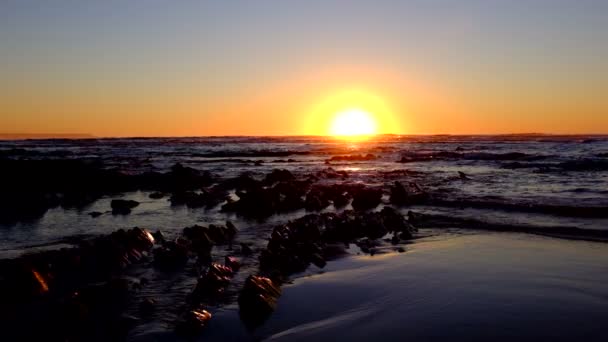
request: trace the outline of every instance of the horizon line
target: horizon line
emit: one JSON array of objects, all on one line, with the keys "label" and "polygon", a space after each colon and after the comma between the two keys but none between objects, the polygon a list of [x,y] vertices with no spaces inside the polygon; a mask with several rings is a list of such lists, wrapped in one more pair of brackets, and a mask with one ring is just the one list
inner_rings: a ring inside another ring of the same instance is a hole
[{"label": "horizon line", "polygon": [[[0,133],[0,140],[4,141],[35,140],[75,140],[98,139],[130,139],[179,138],[260,138],[328,138],[342,139],[332,135],[301,134],[271,135],[253,135],[239,134],[217,135],[126,135],[106,135],[97,135],[86,133]],[[549,133],[529,132],[527,133],[429,133],[403,134],[392,133],[376,134],[370,136],[381,137],[387,137],[391,136],[402,137],[425,137],[451,136],[455,137],[470,136],[512,136],[530,137],[532,136],[565,137],[590,137],[595,136],[608,137],[608,133]]]}]

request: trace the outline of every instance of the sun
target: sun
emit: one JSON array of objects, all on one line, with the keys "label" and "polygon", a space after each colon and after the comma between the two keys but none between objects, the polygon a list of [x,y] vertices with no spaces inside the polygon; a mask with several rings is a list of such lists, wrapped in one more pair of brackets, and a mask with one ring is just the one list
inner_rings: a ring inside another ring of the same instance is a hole
[{"label": "sun", "polygon": [[377,124],[373,115],[365,110],[357,108],[351,108],[337,112],[331,124],[330,133],[335,136],[342,137],[363,137],[377,134]]}]

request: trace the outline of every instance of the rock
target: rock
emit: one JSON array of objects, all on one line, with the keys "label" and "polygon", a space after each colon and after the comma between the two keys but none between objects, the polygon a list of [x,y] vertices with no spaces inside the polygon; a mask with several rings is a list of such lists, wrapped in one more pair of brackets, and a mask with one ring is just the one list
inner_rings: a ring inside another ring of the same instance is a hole
[{"label": "rock", "polygon": [[102,215],[103,213],[96,211],[92,211],[94,212],[90,212],[89,214],[92,218],[96,218]]},{"label": "rock", "polygon": [[149,198],[154,199],[160,199],[164,197],[165,197],[165,193],[161,192],[154,192],[149,195]]},{"label": "rock", "polygon": [[238,271],[241,265],[239,261],[236,257],[230,256],[226,256],[225,259],[225,263],[224,261],[225,266],[231,268],[234,272]]},{"label": "rock", "polygon": [[265,177],[265,183],[268,184],[273,184],[277,182],[281,182],[294,180],[295,178],[291,172],[287,170],[283,169],[273,169],[272,172]]},{"label": "rock", "polygon": [[167,242],[161,247],[154,250],[154,260],[155,266],[162,270],[171,271],[184,266],[188,260],[188,249],[186,245],[179,240]]},{"label": "rock", "polygon": [[212,317],[211,313],[205,310],[199,309],[194,310],[188,310],[185,314],[181,316],[179,321],[176,327],[176,332],[183,336],[189,337],[193,337],[201,333],[201,332],[208,324]]},{"label": "rock", "polygon": [[166,239],[162,231],[158,230],[156,232],[152,234],[153,237],[155,241],[155,243],[162,244],[164,244],[166,241]]},{"label": "rock", "polygon": [[458,171],[459,177],[462,180],[470,180],[470,178],[463,172],[462,171]]},{"label": "rock", "polygon": [[247,244],[243,243],[240,244],[241,248],[241,254],[245,256],[251,255],[253,252],[253,250]]},{"label": "rock", "polygon": [[382,191],[378,189],[368,188],[363,188],[353,193],[353,200],[352,205],[354,209],[360,211],[373,209],[377,207],[381,203]]},{"label": "rock", "polygon": [[132,209],[138,206],[139,202],[132,200],[128,200],[116,199],[111,201],[111,206],[113,215],[114,214],[118,214],[125,215],[130,213]]},{"label": "rock", "polygon": [[259,325],[265,321],[271,313],[275,310],[278,299],[281,293],[281,288],[268,278],[258,276],[250,275],[246,280],[243,288],[238,298],[239,309],[241,318],[249,327],[254,327]]},{"label": "rock", "polygon": [[230,267],[212,263],[206,273],[202,276],[199,279],[196,287],[192,294],[192,298],[196,301],[199,302],[205,299],[214,298],[223,293],[225,288],[230,282],[233,275],[233,271]]},{"label": "rock", "polygon": [[390,189],[390,202],[395,205],[411,205],[423,203],[428,197],[427,193],[421,189],[419,185],[413,182],[409,183],[407,187],[400,182],[396,181]]}]

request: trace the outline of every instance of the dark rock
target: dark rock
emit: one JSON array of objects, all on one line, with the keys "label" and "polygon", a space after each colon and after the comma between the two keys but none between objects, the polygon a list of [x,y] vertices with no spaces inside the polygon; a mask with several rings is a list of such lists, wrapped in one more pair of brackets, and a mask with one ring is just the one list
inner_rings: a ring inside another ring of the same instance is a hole
[{"label": "dark rock", "polygon": [[281,293],[281,288],[268,278],[258,276],[250,275],[246,280],[243,288],[238,298],[239,307],[241,319],[250,327],[254,327],[259,325],[265,321],[271,313],[275,310],[278,299]]},{"label": "dark rock", "polygon": [[166,242],[163,246],[154,250],[154,260],[155,266],[162,270],[170,271],[175,270],[182,267],[187,263],[188,259],[188,249],[187,245],[180,240],[170,241]]},{"label": "dark rock", "polygon": [[212,299],[222,294],[223,294],[225,287],[229,285],[234,271],[230,267],[212,263],[206,273],[199,278],[196,288],[192,294],[192,297],[197,303],[206,299]]},{"label": "dark rock", "polygon": [[225,259],[225,263],[224,261],[225,266],[231,268],[234,272],[238,271],[241,265],[239,261],[236,257],[230,256],[226,256]]},{"label": "dark rock", "polygon": [[192,337],[196,336],[201,333],[203,329],[207,326],[212,317],[211,313],[206,310],[199,309],[195,310],[190,310],[180,317],[180,319],[176,326],[176,332],[181,335],[188,337]]},{"label": "dark rock", "polygon": [[253,252],[253,250],[247,244],[243,243],[240,244],[241,248],[241,254],[245,256],[251,255]]},{"label": "dark rock", "polygon": [[89,214],[92,218],[96,218],[102,215],[103,213],[96,211],[92,211],[94,212],[90,212]]},{"label": "dark rock", "polygon": [[421,188],[417,183],[410,182],[407,187],[400,182],[396,181],[390,189],[390,203],[397,205],[411,205],[424,203],[428,199],[428,194],[424,191]]},{"label": "dark rock", "polygon": [[283,169],[273,169],[272,172],[265,177],[265,183],[268,184],[273,184],[277,182],[284,182],[294,180],[295,178],[291,172],[287,170]]},{"label": "dark rock", "polygon": [[164,197],[165,197],[165,193],[161,192],[154,192],[149,195],[149,198],[154,199],[160,199]]},{"label": "dark rock", "polygon": [[139,202],[132,200],[128,200],[116,199],[111,201],[112,214],[116,214],[125,215],[130,213],[132,209],[138,206]]},{"label": "dark rock", "polygon": [[368,188],[363,188],[356,191],[353,195],[353,200],[352,205],[355,210],[367,210],[375,208],[381,203],[382,191],[378,189]]}]

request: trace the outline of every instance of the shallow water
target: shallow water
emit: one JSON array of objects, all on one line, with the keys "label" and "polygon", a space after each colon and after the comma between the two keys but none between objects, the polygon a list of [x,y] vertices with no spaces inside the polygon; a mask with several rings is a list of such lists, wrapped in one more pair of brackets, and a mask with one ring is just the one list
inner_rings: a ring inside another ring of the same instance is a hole
[{"label": "shallow water", "polygon": [[[360,341],[377,339],[396,341],[409,339],[428,340],[576,340],[605,341],[605,321],[608,308],[608,251],[603,243],[572,241],[510,233],[468,233],[436,237],[419,241],[409,246],[405,253],[370,256],[354,256],[329,263],[324,272],[296,279],[292,285],[285,286],[277,310],[264,326],[253,333],[248,332],[240,325],[235,308],[227,308],[219,313],[200,339],[236,340],[319,341],[343,340]],[[138,336],[166,338],[171,336],[151,333]]]},{"label": "shallow water", "polygon": [[[608,136],[517,136],[381,136],[369,141],[351,142],[315,137],[242,137],[52,140],[0,141],[0,154],[7,154],[9,158],[69,158],[102,160],[107,167],[117,168],[125,172],[167,171],[176,161],[227,179],[248,171],[260,177],[275,168],[284,168],[300,175],[313,173],[328,167],[349,172],[349,181],[383,186],[396,181],[415,182],[438,198],[436,205],[417,209],[465,217],[475,217],[484,221],[545,226],[566,226],[590,229],[608,230]],[[125,196],[143,202],[129,216],[104,215],[94,220],[87,213],[91,211],[107,212],[111,198],[104,198],[88,207],[80,209],[51,209],[41,220],[0,226],[0,258],[17,255],[38,245],[61,243],[64,238],[77,234],[107,233],[116,229],[140,226],[171,231],[197,222],[210,223],[236,219],[216,210],[171,208],[166,199],[150,200],[147,193],[132,193]],[[329,165],[324,162],[334,156],[369,154],[373,154],[377,159],[361,161],[331,161]],[[563,208],[599,208],[593,218]],[[432,156],[430,160],[402,163],[395,162],[404,157],[422,158]],[[464,172],[470,179],[461,180],[457,171]],[[407,175],[389,172],[411,170]],[[262,160],[261,166],[253,163]]]}]

